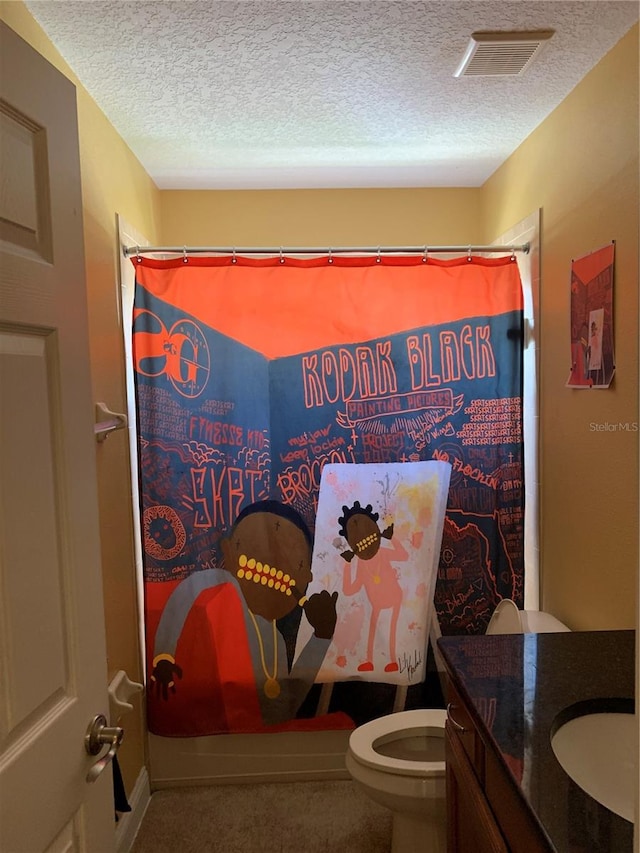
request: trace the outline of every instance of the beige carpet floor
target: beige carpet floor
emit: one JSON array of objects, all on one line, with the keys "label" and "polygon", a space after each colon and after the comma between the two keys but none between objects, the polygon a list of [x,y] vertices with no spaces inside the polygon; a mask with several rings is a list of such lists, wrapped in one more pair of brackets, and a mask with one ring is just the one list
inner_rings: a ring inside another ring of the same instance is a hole
[{"label": "beige carpet floor", "polygon": [[228,785],[160,790],[153,795],[131,853],[389,853],[391,841],[391,813],[373,802],[350,781]]}]

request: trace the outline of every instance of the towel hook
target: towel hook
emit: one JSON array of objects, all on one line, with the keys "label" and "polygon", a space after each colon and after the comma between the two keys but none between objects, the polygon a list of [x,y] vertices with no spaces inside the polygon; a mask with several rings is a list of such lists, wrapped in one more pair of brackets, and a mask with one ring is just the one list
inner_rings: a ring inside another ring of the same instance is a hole
[{"label": "towel hook", "polygon": [[114,412],[107,408],[103,402],[99,402],[95,404],[95,418],[94,433],[97,441],[103,442],[112,431],[128,428],[128,419],[126,415]]}]

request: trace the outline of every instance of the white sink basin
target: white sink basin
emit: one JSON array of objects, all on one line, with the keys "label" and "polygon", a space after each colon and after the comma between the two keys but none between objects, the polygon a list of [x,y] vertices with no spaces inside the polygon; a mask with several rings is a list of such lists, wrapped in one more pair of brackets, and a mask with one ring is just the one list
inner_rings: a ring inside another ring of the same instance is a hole
[{"label": "white sink basin", "polygon": [[613,812],[629,821],[634,822],[635,778],[637,774],[637,756],[638,718],[634,713],[590,713],[575,717],[562,724],[552,736],[551,746],[559,763],[576,784],[597,801]]}]

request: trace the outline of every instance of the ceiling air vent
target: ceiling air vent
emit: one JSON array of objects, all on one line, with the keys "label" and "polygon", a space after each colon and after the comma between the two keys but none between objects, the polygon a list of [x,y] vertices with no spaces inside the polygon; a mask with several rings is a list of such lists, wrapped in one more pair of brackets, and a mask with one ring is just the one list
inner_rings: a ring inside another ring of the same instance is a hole
[{"label": "ceiling air vent", "polygon": [[455,77],[484,76],[514,76],[521,75],[539,53],[546,41],[553,35],[553,31],[537,31],[533,32],[477,32],[472,34],[470,42],[460,65],[454,74]]}]

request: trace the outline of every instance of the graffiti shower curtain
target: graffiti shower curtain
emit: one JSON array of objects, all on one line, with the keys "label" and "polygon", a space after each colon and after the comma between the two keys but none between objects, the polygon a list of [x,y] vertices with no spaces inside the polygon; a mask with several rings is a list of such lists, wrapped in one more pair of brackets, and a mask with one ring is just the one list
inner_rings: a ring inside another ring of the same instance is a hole
[{"label": "graffiti shower curtain", "polygon": [[[446,462],[446,515],[441,520],[434,603],[443,634],[482,633],[497,602],[507,596],[523,607],[522,294],[517,265],[511,258],[437,260],[423,257],[235,258],[135,259],[136,285],[133,326],[144,566],[146,652],[149,677],[148,720],[152,733],[171,736],[349,727],[391,710],[393,688],[403,671],[413,674],[419,663],[386,644],[384,667],[357,650],[342,693],[336,688],[328,714],[317,714],[319,676],[332,638],[353,633],[355,623],[335,625],[354,611],[373,637],[379,630],[374,574],[365,600],[350,609],[338,597],[353,593],[363,559],[384,556],[389,590],[403,575],[403,561],[416,536],[402,544],[399,532],[365,497],[347,496],[320,555],[337,548],[339,577],[314,590],[311,564],[322,470],[327,465],[375,463],[376,469],[401,463]],[[378,693],[363,694],[360,679],[377,682]],[[356,522],[369,526],[362,540],[350,535]],[[330,654],[333,673],[346,656]]]}]

